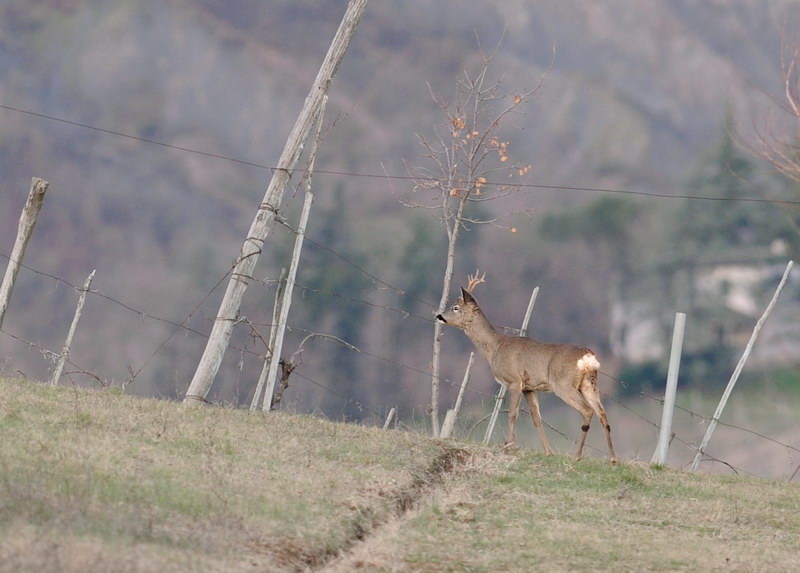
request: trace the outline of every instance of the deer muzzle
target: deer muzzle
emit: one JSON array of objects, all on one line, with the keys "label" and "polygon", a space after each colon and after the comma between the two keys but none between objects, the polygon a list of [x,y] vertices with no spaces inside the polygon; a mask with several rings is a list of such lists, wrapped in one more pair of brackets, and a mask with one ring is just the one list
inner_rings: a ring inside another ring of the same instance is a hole
[{"label": "deer muzzle", "polygon": [[442,314],[438,314],[435,318],[436,320],[446,324],[447,322],[445,318],[444,318]]}]

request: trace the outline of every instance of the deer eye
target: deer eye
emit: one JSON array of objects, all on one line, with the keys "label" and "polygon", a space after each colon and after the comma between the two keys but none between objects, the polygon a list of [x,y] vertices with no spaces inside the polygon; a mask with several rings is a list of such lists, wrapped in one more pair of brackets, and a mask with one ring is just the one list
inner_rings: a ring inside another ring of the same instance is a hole
[{"label": "deer eye", "polygon": [[457,304],[452,307],[452,310],[455,312],[459,311],[460,308],[458,304]]}]

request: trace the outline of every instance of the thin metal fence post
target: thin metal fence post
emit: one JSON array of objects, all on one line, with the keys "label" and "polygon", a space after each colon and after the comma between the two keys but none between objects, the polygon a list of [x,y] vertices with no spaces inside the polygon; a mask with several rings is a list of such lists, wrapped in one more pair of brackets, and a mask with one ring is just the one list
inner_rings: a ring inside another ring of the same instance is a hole
[{"label": "thin metal fence post", "polygon": [[666,464],[668,452],[672,431],[672,423],[677,385],[685,326],[686,313],[677,312],[675,318],[670,356],[662,414],[660,431],[656,449],[650,463],[662,465]]}]

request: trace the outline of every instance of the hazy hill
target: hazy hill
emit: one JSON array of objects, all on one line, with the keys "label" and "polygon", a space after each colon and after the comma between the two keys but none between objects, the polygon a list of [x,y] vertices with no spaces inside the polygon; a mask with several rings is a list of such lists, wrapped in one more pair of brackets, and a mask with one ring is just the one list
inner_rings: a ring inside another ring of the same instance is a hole
[{"label": "hazy hill", "polygon": [[[212,291],[235,257],[286,137],[345,7],[344,2],[60,0],[9,0],[0,7],[0,125],[0,252],[8,253],[31,176],[47,178],[52,186],[26,264],[77,285],[96,267],[95,289],[126,306],[94,296],[89,301],[72,356],[77,365],[109,382],[135,378],[128,389],[145,394],[182,395],[205,341],[152,316],[208,333],[221,291]],[[451,95],[456,76],[480,63],[476,37],[487,52],[499,45],[492,69],[510,90],[534,86],[545,76],[542,94],[508,135],[514,154],[534,164],[530,182],[558,186],[608,187],[678,194],[702,150],[718,140],[727,108],[749,121],[756,86],[773,91],[779,79],[779,38],[789,1],[738,0],[719,5],[701,1],[587,2],[571,1],[375,2],[370,5],[332,89],[328,131],[316,167],[334,172],[406,176],[404,162],[421,162],[416,136],[443,121],[430,95]],[[322,340],[309,350],[289,404],[361,417],[397,402],[422,413],[426,399],[430,316],[442,270],[441,231],[433,216],[401,206],[412,186],[407,180],[318,175],[318,208],[312,215],[309,245],[299,283],[311,286],[295,304],[293,348],[308,330],[338,335],[366,351],[358,355]],[[534,220],[521,218],[516,235],[492,226],[472,229],[457,271],[462,278],[476,264],[490,273],[484,296],[496,322],[516,325],[532,286],[542,286],[533,334],[608,348],[606,267],[593,268],[589,275],[576,273],[575,257],[593,258],[540,241]],[[51,350],[60,348],[73,309],[75,292],[51,279],[25,271],[3,330]],[[260,341],[244,323],[216,385],[215,398],[246,401],[259,368]],[[250,289],[243,313],[262,334],[270,320],[274,280],[285,261],[292,235],[279,227],[258,272],[267,281]],[[585,203],[593,195],[579,191],[531,189],[516,197],[514,207],[540,215]],[[47,363],[38,351],[2,334],[0,353],[10,369],[43,378]],[[7,109],[15,108],[140,138],[134,139]],[[451,352],[467,348],[454,333],[446,341]],[[260,167],[189,152],[185,149],[237,159]],[[342,402],[340,395],[357,399],[360,405]],[[461,376],[454,364],[447,376]]]}]

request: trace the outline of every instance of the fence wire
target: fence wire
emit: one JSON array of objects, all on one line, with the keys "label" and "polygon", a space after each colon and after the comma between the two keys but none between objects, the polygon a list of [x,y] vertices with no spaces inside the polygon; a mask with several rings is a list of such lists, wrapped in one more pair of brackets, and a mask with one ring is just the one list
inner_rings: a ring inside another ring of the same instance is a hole
[{"label": "fence wire", "polygon": [[[160,316],[156,313],[138,308],[114,296],[91,289],[87,294],[108,302],[141,319],[158,322],[171,328],[169,334],[160,339],[146,359],[135,369],[131,369],[127,384],[134,380],[163,350],[176,333],[181,331],[207,340],[208,334],[190,326],[189,321],[200,312],[201,307],[219,288],[230,273],[232,266],[215,283],[192,307],[188,314],[180,320]],[[377,423],[381,422],[388,405],[374,406],[341,392],[303,372],[295,371],[293,376],[341,401],[343,410],[348,405],[368,415]],[[401,316],[431,322],[432,317],[415,314],[405,309],[378,303],[340,293],[296,285],[301,290],[323,296],[365,305],[372,309],[393,313]],[[765,441],[785,450],[788,455],[800,454],[800,448],[742,425],[716,420],[720,425]],[[358,353],[369,358],[422,376],[426,385],[431,376],[431,372],[362,347],[357,349]],[[102,386],[108,385],[107,378],[68,355],[67,362],[71,369],[64,374],[84,376]],[[38,352],[44,360],[52,362],[60,355],[3,327],[0,332],[18,343]],[[604,392],[603,399],[621,408],[656,431],[660,430],[660,425],[639,412],[632,406]],[[21,264],[21,268],[79,292],[83,287],[62,277]],[[251,339],[260,339],[260,343],[266,347],[266,340],[259,329],[269,330],[270,323],[254,323],[245,318],[240,321],[250,329]],[[704,452],[704,460],[720,464],[740,475],[756,476],[756,474]],[[231,351],[260,360],[265,360],[266,352],[259,352],[245,346],[230,345]],[[703,424],[712,421],[710,416],[676,404],[675,408]],[[495,394],[468,387],[465,391],[477,400],[488,401],[495,399]],[[360,268],[384,289],[388,288],[405,297],[405,291]],[[674,431],[672,440],[694,453],[698,447]],[[644,391],[633,392],[640,399],[654,402],[663,407],[663,399]],[[549,429],[568,441],[577,443],[576,437],[546,422]],[[600,372],[619,387],[633,391],[622,379]],[[446,377],[439,377],[442,383],[455,389],[459,384]],[[291,331],[304,334],[313,334],[309,330],[293,325]],[[587,443],[586,447],[601,455],[605,452]],[[262,280],[263,286],[274,285],[276,281]],[[10,260],[8,254],[0,253],[0,257]],[[401,422],[406,428],[420,426],[413,423],[409,426]],[[470,432],[483,422],[479,420]],[[429,303],[410,297],[417,302]]]}]

